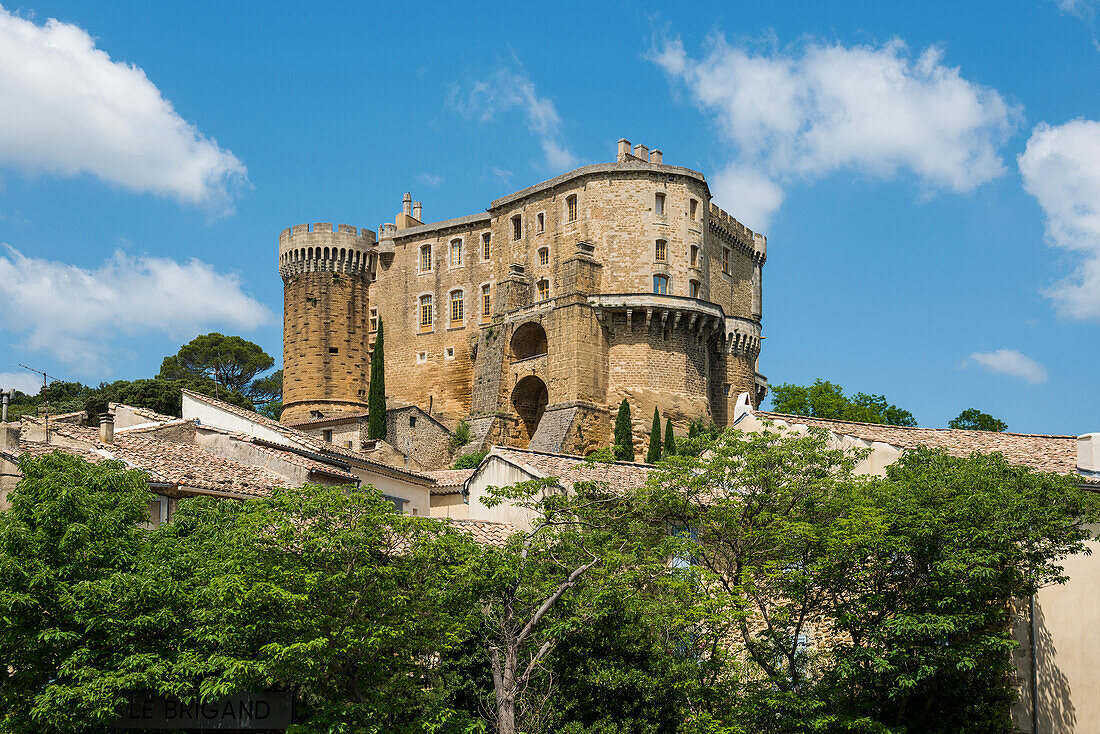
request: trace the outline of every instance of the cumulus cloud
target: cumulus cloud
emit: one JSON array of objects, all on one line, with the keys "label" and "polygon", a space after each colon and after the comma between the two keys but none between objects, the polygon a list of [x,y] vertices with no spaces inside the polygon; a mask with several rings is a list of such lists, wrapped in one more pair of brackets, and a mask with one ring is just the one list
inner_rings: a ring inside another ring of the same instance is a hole
[{"label": "cumulus cloud", "polygon": [[217,273],[211,266],[194,259],[186,262],[147,256],[132,256],[120,250],[96,268],[88,269],[60,262],[26,256],[6,244],[0,252],[0,302],[5,303],[5,319],[0,328],[23,336],[26,349],[47,351],[69,364],[85,366],[89,372],[104,372],[109,364],[110,342],[117,337],[159,332],[181,337],[216,325],[248,330],[270,321],[271,311],[243,291],[239,278],[233,275]]},{"label": "cumulus cloud", "polygon": [[1065,317],[1100,322],[1100,122],[1080,119],[1056,126],[1040,123],[1035,127],[1018,162],[1025,189],[1036,198],[1044,213],[1046,239],[1050,244],[1068,251],[1075,264],[1073,272],[1058,284],[1045,290],[1045,294],[1052,299],[1058,312]]},{"label": "cumulus cloud", "polygon": [[1040,363],[1016,350],[1004,348],[993,351],[971,353],[968,359],[991,371],[1002,374],[1023,379],[1033,384],[1044,383],[1048,380],[1047,369]]},{"label": "cumulus cloud", "polygon": [[533,81],[523,73],[513,68],[500,68],[486,79],[477,81],[467,88],[456,87],[451,91],[450,104],[462,114],[486,122],[494,119],[501,114],[516,110],[523,112],[528,130],[538,138],[546,168],[556,173],[577,166],[578,159],[563,142],[561,130],[562,123],[552,100],[539,95]]},{"label": "cumulus cloud", "polygon": [[41,378],[29,372],[2,372],[0,375],[0,390],[17,390],[28,395],[36,395],[41,389],[42,385]]},{"label": "cumulus cloud", "polygon": [[667,38],[651,50],[649,57],[676,82],[684,85],[697,106],[710,116],[731,148],[731,161],[716,181],[720,192],[748,197],[721,202],[751,226],[764,228],[782,202],[784,188],[796,182],[812,181],[845,169],[885,179],[894,177],[903,170],[913,174],[927,193],[942,189],[964,193],[1002,174],[1006,170],[998,150],[1014,128],[1020,113],[994,90],[962,78],[958,68],[945,65],[941,48],[927,48],[914,57],[900,39],[878,46],[805,43],[792,50],[757,53],[731,45],[721,36],[710,36],[700,57],[689,56],[679,38]]},{"label": "cumulus cloud", "polygon": [[153,193],[223,214],[230,212],[236,190],[246,182],[246,167],[233,155],[181,117],[139,67],[111,59],[82,27],[50,19],[42,26],[0,8],[0,114],[0,163],[27,171],[69,176],[88,174],[131,191]]}]

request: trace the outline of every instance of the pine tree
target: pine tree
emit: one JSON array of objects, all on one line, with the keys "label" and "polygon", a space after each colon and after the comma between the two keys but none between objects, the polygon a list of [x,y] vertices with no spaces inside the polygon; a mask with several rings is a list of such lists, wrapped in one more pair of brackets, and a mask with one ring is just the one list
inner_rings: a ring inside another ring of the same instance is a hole
[{"label": "pine tree", "polygon": [[657,407],[655,406],[648,448],[645,459],[646,463],[655,464],[661,459],[662,441],[661,434],[660,415]]},{"label": "pine tree", "polygon": [[671,418],[666,418],[665,432],[664,437],[664,456],[667,458],[676,455],[677,451],[676,445],[676,441]]},{"label": "pine tree", "polygon": [[380,317],[378,325],[378,331],[371,360],[370,380],[368,402],[369,419],[368,434],[369,439],[384,439],[386,435],[386,401],[384,371],[384,358],[383,323]]},{"label": "pine tree", "polygon": [[635,457],[633,446],[632,423],[629,403],[625,397],[620,405],[616,416],[614,437],[615,439],[614,452],[618,460],[633,461]]}]

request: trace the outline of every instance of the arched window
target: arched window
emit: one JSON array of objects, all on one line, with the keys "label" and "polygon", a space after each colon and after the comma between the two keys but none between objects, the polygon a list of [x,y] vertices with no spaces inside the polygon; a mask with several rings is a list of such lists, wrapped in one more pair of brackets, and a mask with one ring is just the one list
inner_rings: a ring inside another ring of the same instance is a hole
[{"label": "arched window", "polygon": [[567,197],[566,200],[566,222],[575,222],[577,218],[577,195],[574,194]]},{"label": "arched window", "polygon": [[550,285],[549,280],[543,279],[537,282],[537,301],[542,302],[548,300],[550,296]]},{"label": "arched window", "polygon": [[662,239],[657,239],[655,245],[655,260],[659,262],[667,262],[668,256],[668,250],[667,241]]},{"label": "arched window", "polygon": [[456,267],[461,266],[463,262],[463,245],[462,240],[456,238],[450,242],[450,267]]},{"label": "arched window", "polygon": [[491,315],[491,288],[490,284],[484,284],[481,289],[481,320],[484,322],[489,320]]},{"label": "arched window", "polygon": [[549,250],[546,246],[538,249],[538,259],[539,265],[545,266],[549,264]]},{"label": "arched window", "polygon": [[657,274],[653,276],[653,294],[668,294],[669,290],[669,278],[667,275]]},{"label": "arched window", "polygon": [[432,295],[422,295],[419,300],[419,322],[421,331],[431,331],[433,322],[433,308]]},{"label": "arched window", "polygon": [[464,313],[463,290],[456,290],[451,292],[450,297],[450,324],[452,327],[461,326],[464,318]]},{"label": "arched window", "polygon": [[432,245],[427,244],[420,247],[420,272],[431,272],[433,268]]}]

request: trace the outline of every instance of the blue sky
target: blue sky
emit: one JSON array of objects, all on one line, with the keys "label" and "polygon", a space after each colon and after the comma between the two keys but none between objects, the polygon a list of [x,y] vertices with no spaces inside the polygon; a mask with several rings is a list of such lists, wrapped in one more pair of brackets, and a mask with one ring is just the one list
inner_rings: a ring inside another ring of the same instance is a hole
[{"label": "blue sky", "polygon": [[612,160],[620,136],[664,150],[666,162],[703,170],[722,208],[769,236],[761,369],[773,383],[831,379],[851,391],[880,392],[933,428],[970,406],[989,411],[1022,432],[1077,433],[1100,430],[1100,338],[1100,64],[1095,5],[1084,0],[1007,3],[692,3],[689,11],[651,2],[478,5],[474,4],[108,3],[43,2],[0,9],[0,382],[26,389],[18,361],[85,383],[154,375],[163,356],[206,330],[239,333],[281,356],[281,283],[276,272],[277,232],[297,222],[331,221],[371,227],[393,219],[404,191],[412,191],[430,221],[482,211],[490,200],[584,163]]}]

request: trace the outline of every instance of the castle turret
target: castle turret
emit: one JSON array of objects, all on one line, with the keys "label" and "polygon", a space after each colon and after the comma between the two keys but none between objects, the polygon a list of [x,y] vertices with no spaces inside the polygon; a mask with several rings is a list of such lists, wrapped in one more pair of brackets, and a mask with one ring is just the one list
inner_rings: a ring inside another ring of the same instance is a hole
[{"label": "castle turret", "polygon": [[283,422],[294,422],[316,417],[366,410],[369,368],[369,289],[376,255],[375,233],[368,229],[341,224],[334,231],[331,223],[317,223],[312,226],[302,223],[280,233],[279,268],[284,284],[284,357]]}]

